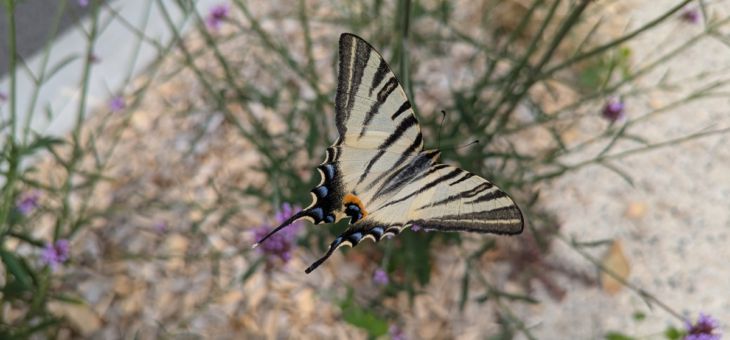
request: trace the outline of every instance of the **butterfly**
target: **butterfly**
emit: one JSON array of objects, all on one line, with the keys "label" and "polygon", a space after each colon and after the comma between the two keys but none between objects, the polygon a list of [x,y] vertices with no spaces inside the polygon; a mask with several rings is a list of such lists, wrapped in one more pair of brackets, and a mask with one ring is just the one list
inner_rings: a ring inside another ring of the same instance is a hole
[{"label": "butterfly", "polygon": [[349,228],[333,241],[325,255],[304,271],[309,274],[331,256],[337,248],[347,245],[354,247],[367,237],[377,242],[390,235],[396,235],[406,228],[415,226],[444,232],[459,231],[515,235],[522,232],[524,225],[522,213],[513,200],[503,191],[485,179],[453,166],[437,163],[441,150],[424,150],[422,134],[410,102],[396,77],[380,54],[366,40],[345,32],[339,39],[339,68],[335,107],[335,120],[339,137],[333,145],[327,149],[325,161],[317,167],[322,178],[320,184],[311,191],[313,202],[309,207],[295,214],[253,246],[255,248],[273,234],[298,220],[305,219],[315,224],[334,223],[349,216]]}]

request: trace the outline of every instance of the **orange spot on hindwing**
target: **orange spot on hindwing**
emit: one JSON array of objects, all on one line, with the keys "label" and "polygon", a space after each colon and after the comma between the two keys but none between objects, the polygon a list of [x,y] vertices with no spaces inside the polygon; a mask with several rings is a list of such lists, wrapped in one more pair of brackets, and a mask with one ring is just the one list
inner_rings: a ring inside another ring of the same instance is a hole
[{"label": "orange spot on hindwing", "polygon": [[345,207],[345,214],[351,217],[351,224],[363,219],[367,217],[368,213],[364,208],[363,204],[359,198],[352,194],[348,194],[344,199],[343,204]]}]

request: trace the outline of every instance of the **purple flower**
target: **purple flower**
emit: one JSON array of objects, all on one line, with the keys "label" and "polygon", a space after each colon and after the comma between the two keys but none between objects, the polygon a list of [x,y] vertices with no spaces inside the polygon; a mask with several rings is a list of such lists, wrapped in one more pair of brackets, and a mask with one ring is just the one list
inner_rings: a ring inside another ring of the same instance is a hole
[{"label": "purple flower", "polygon": [[0,92],[0,102],[4,101],[8,99],[8,95],[5,93],[1,91]]},{"label": "purple flower", "polygon": [[42,264],[46,265],[50,265],[52,270],[57,270],[59,264],[65,262],[69,257],[69,250],[70,250],[68,241],[65,239],[59,239],[54,245],[47,243],[42,254],[41,259]]},{"label": "purple flower", "polygon": [[229,5],[216,5],[211,8],[209,16],[205,20],[207,26],[214,31],[218,31],[220,28],[222,20],[226,19],[229,14]]},{"label": "purple flower", "polygon": [[412,231],[416,232],[420,230],[421,228],[416,225],[415,225],[411,228],[412,230]]},{"label": "purple flower", "polygon": [[689,23],[694,24],[698,24],[701,18],[700,13],[697,9],[685,9],[681,15],[681,19]]},{"label": "purple flower", "polygon": [[377,284],[380,284],[385,285],[389,283],[389,279],[386,272],[382,269],[378,268],[375,272],[374,276],[373,277],[373,282]]},{"label": "purple flower", "polygon": [[703,314],[705,313],[700,313],[696,324],[692,325],[690,321],[686,319],[686,328],[688,332],[682,340],[719,340],[722,338],[722,334],[713,334],[714,329],[719,328],[719,323],[717,319],[712,318],[708,315]]},{"label": "purple flower", "polygon": [[125,104],[124,100],[122,96],[115,96],[109,104],[110,109],[114,112],[116,112],[120,111],[124,108]]},{"label": "purple flower", "polygon": [[[289,261],[292,257],[291,253],[296,247],[296,234],[303,226],[303,221],[300,220],[274,234],[256,248],[259,253],[266,255],[271,261],[278,257],[285,263]],[[294,215],[291,205],[288,203],[284,203],[280,212],[275,215],[278,224],[281,224]],[[267,222],[262,227],[254,229],[254,238],[258,241],[270,233],[274,229]],[[297,205],[294,210],[302,210]]]},{"label": "purple flower", "polygon": [[160,220],[158,221],[156,221],[153,225],[154,230],[159,233],[161,234],[166,232],[167,231],[167,227],[165,222]]},{"label": "purple flower", "polygon": [[83,7],[84,7],[88,5],[88,0],[78,0],[78,4]]},{"label": "purple flower", "polygon": [[388,331],[391,335],[392,336],[392,340],[406,340],[406,336],[400,330],[397,325],[394,324],[390,326]]},{"label": "purple flower", "polygon": [[390,239],[394,236],[392,234],[388,234],[385,236],[389,239]]},{"label": "purple flower", "polygon": [[625,119],[625,115],[624,110],[625,106],[616,96],[612,96],[605,105],[602,112],[603,117],[613,122],[618,121],[622,121]]},{"label": "purple flower", "polygon": [[21,194],[16,201],[16,209],[26,216],[30,215],[35,208],[40,207],[40,203],[41,193],[39,190],[32,190],[32,191]]}]

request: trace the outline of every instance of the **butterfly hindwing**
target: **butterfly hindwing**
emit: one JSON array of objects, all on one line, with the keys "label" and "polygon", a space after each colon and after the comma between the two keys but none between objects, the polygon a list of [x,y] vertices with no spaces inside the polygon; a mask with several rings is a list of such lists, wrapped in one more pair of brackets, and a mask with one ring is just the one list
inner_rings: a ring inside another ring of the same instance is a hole
[{"label": "butterfly hindwing", "polygon": [[353,225],[337,238],[322,261],[312,265],[306,272],[311,272],[338,248],[344,245],[355,246],[364,238],[370,238],[378,243],[387,234],[396,235],[405,228],[416,226],[427,229],[446,232],[461,231],[514,235],[522,232],[524,225],[522,213],[512,199],[503,191],[486,180],[471,173],[452,166],[436,164],[423,173],[415,177],[402,189],[387,199],[373,201],[366,206],[370,211],[367,219]]}]

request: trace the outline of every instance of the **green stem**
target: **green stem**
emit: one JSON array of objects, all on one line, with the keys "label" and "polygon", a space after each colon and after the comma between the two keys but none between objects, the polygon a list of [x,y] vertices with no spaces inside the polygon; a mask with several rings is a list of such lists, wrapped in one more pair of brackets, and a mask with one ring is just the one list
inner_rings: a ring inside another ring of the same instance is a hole
[{"label": "green stem", "polygon": [[68,220],[71,213],[70,191],[72,190],[72,181],[76,171],[76,167],[82,156],[81,139],[81,132],[84,120],[88,94],[91,70],[91,56],[93,52],[96,38],[97,38],[99,13],[100,5],[98,1],[93,1],[91,31],[89,35],[89,41],[86,52],[85,65],[82,80],[82,84],[81,95],[79,101],[79,106],[76,119],[76,124],[72,133],[73,145],[73,149],[70,161],[66,170],[67,174],[63,187],[62,192],[66,193],[62,203],[62,213],[57,222],[54,231],[54,241],[60,237],[61,233],[61,229]]},{"label": "green stem", "polygon": [[5,0],[3,3],[6,9],[8,19],[9,51],[10,91],[9,95],[10,105],[10,117],[11,133],[10,137],[7,141],[10,145],[10,149],[8,157],[8,166],[5,184],[3,188],[3,200],[0,210],[0,226],[2,227],[0,235],[0,243],[6,232],[10,230],[10,225],[6,223],[14,202],[12,200],[14,194],[15,184],[18,176],[19,154],[18,146],[16,142],[16,126],[17,84],[17,72],[16,68],[17,60],[16,31],[14,14],[17,3],[13,0]]}]

